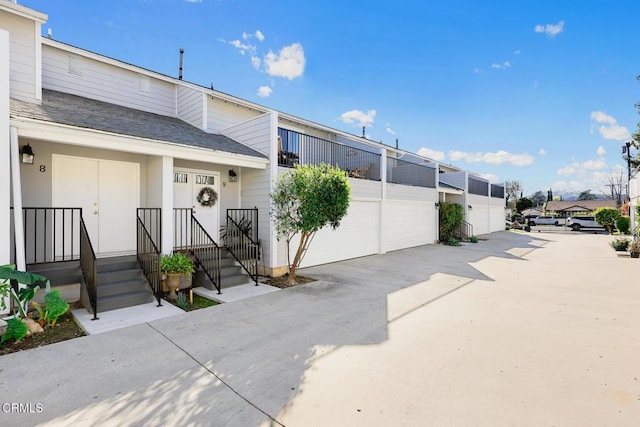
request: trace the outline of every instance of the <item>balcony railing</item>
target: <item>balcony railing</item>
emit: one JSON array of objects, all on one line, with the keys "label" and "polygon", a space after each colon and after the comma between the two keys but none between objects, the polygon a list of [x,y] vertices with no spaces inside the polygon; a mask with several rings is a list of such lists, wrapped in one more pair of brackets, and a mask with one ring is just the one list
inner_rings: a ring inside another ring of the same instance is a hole
[{"label": "balcony railing", "polygon": [[468,180],[468,190],[469,194],[472,194],[484,196],[489,196],[489,183],[484,181],[479,180],[469,177]]},{"label": "balcony railing", "polygon": [[292,167],[296,164],[303,165],[317,165],[324,163],[337,167],[347,172],[350,177],[380,181],[380,171],[381,155],[377,153],[289,130],[278,128],[278,166]]},{"label": "balcony railing", "polygon": [[436,188],[436,168],[388,157],[387,160],[387,182],[391,183],[431,188]]},{"label": "balcony railing", "polygon": [[491,184],[491,197],[496,198],[504,198],[504,186],[493,184]]}]

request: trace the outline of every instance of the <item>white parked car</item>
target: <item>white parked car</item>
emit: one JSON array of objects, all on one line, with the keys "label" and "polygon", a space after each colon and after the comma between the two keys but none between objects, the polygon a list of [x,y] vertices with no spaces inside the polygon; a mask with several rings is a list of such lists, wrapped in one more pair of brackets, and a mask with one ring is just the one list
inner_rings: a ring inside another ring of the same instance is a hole
[{"label": "white parked car", "polygon": [[546,225],[556,225],[556,226],[561,224],[558,218],[551,216],[534,216],[536,217],[531,217],[528,222],[529,226]]},{"label": "white parked car", "polygon": [[566,226],[571,228],[574,231],[578,231],[583,228],[605,228],[596,222],[594,216],[573,216],[568,218],[567,217]]}]

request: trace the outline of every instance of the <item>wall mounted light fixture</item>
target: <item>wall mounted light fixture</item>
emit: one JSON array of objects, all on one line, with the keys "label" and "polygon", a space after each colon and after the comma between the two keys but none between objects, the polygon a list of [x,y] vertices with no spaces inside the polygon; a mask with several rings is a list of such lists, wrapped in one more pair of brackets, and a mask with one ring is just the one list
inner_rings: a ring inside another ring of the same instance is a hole
[{"label": "wall mounted light fixture", "polygon": [[29,144],[23,146],[21,153],[22,161],[22,163],[27,164],[33,164],[34,162],[34,154]]},{"label": "wall mounted light fixture", "polygon": [[233,169],[230,169],[228,173],[229,173],[229,182],[236,182],[237,178],[237,174],[236,173]]},{"label": "wall mounted light fixture", "polygon": [[468,209],[472,209],[472,205],[468,205]]}]

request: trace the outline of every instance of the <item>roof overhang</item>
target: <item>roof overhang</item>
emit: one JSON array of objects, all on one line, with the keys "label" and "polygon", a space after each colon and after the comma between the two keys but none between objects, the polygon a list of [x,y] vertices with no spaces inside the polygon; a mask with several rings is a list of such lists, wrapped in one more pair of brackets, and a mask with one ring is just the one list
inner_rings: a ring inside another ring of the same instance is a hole
[{"label": "roof overhang", "polygon": [[452,194],[460,195],[464,194],[464,190],[457,189],[448,187],[444,187],[440,186],[439,185],[438,190],[439,193]]},{"label": "roof overhang", "polygon": [[22,6],[16,3],[9,1],[0,1],[0,9],[25,18],[32,20],[41,24],[47,22],[48,18],[48,15],[30,8]]},{"label": "roof overhang", "polygon": [[111,133],[102,131],[25,118],[10,118],[10,126],[18,128],[18,136],[22,138],[30,138],[59,143],[124,152],[157,156],[165,156],[194,161],[223,164],[259,169],[265,169],[269,163],[268,159],[180,144],[170,142]]}]

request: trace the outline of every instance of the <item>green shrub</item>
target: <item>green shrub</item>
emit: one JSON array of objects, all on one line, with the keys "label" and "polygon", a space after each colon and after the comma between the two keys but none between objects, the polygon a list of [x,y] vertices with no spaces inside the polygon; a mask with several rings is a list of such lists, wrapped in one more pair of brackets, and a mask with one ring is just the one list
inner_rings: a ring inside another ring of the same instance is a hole
[{"label": "green shrub", "polygon": [[0,343],[3,343],[9,340],[14,340],[18,341],[25,337],[28,331],[27,325],[20,320],[15,318],[11,318],[6,320],[7,326],[6,333],[0,338]]},{"label": "green shrub", "polygon": [[180,309],[186,310],[188,304],[188,300],[186,294],[183,292],[179,292],[177,295],[176,304]]},{"label": "green shrub", "polygon": [[439,220],[440,224],[439,233],[439,237],[440,241],[445,242],[449,241],[453,236],[455,230],[461,226],[464,217],[464,213],[462,205],[448,202],[439,202]]},{"label": "green shrub", "polygon": [[460,246],[460,244],[459,240],[453,237],[452,237],[448,240],[447,244],[451,246]]},{"label": "green shrub", "polygon": [[608,233],[612,233],[618,219],[621,215],[619,210],[615,208],[609,207],[599,207],[594,213],[594,218],[597,223],[603,226],[607,229]]},{"label": "green shrub", "polygon": [[615,225],[619,232],[623,234],[629,234],[630,228],[630,217],[628,216],[620,216],[616,221]]},{"label": "green shrub", "polygon": [[470,241],[472,243],[478,243],[478,238],[475,236],[471,236]]},{"label": "green shrub", "polygon": [[629,238],[624,238],[620,237],[610,242],[610,246],[616,250],[617,251],[626,251],[630,245],[631,241]]}]

